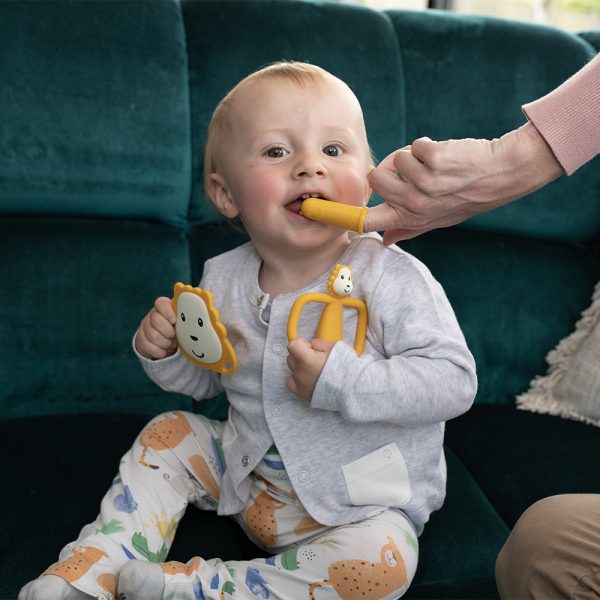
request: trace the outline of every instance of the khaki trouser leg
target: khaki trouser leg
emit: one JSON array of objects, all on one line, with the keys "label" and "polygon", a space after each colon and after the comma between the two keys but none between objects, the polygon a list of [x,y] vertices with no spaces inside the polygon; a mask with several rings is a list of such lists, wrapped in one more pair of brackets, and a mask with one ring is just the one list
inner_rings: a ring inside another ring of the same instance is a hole
[{"label": "khaki trouser leg", "polygon": [[503,600],[537,599],[544,600],[563,598],[574,600],[600,599],[600,494],[572,494],[546,498],[534,504],[519,519],[503,548],[496,563],[496,577],[499,594]]}]

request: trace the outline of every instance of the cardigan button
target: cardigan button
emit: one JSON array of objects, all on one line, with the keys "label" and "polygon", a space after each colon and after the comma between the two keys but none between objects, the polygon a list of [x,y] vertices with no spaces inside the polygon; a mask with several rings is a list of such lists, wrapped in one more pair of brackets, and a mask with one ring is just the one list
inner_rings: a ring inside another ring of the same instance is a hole
[{"label": "cardigan button", "polygon": [[279,343],[275,343],[272,348],[273,353],[276,355],[281,355],[284,351],[284,347],[283,345]]},{"label": "cardigan button", "polygon": [[310,477],[310,476],[309,472],[305,470],[301,470],[298,474],[298,480],[302,483],[307,482]]},{"label": "cardigan button", "polygon": [[244,455],[241,459],[241,462],[242,466],[247,467],[249,464],[250,460],[248,455]]}]

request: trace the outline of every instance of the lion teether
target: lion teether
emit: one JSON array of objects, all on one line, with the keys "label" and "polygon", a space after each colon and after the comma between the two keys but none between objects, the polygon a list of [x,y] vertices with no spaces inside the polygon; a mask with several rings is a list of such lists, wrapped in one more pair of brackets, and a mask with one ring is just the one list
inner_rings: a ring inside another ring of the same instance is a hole
[{"label": "lion teether", "polygon": [[212,293],[209,291],[181,283],[177,283],[174,287],[174,296],[172,300],[172,306],[177,318],[175,329],[176,329],[177,344],[184,356],[193,363],[204,368],[228,375],[236,371],[237,367],[237,357],[234,349],[227,337],[227,331],[225,327],[219,320],[219,314],[213,303]]},{"label": "lion teether", "polygon": [[310,302],[316,302],[326,304],[318,324],[315,337],[335,343],[343,339],[343,307],[356,309],[358,313],[357,329],[354,346],[355,352],[360,356],[364,350],[368,318],[366,304],[362,301],[355,298],[348,297],[353,288],[351,267],[338,264],[333,270],[328,280],[327,286],[328,290],[327,294],[312,292],[300,295],[293,304],[288,321],[287,333],[290,341],[297,338],[298,323],[303,307]]}]

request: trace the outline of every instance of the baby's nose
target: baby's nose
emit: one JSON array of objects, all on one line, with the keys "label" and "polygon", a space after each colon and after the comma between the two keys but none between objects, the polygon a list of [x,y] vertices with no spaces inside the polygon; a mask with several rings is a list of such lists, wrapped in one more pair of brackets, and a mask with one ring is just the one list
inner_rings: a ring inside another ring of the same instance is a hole
[{"label": "baby's nose", "polygon": [[300,177],[323,176],[326,174],[326,170],[324,168],[317,166],[310,167],[306,167],[298,171],[297,176]]},{"label": "baby's nose", "polygon": [[317,176],[321,177],[326,175],[327,171],[322,161],[320,156],[314,153],[307,153],[301,156],[296,166],[296,177],[303,178]]}]

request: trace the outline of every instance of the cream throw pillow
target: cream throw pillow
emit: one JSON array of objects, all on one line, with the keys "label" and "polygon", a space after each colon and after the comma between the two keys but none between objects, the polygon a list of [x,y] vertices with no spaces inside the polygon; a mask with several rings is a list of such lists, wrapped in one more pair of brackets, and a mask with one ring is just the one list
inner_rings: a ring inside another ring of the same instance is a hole
[{"label": "cream throw pillow", "polygon": [[576,325],[574,332],[560,342],[546,357],[549,367],[547,374],[543,376],[538,376],[531,382],[530,389],[517,397],[516,402],[518,408],[580,421],[600,427],[600,281],[595,287],[591,306],[584,311]]}]

